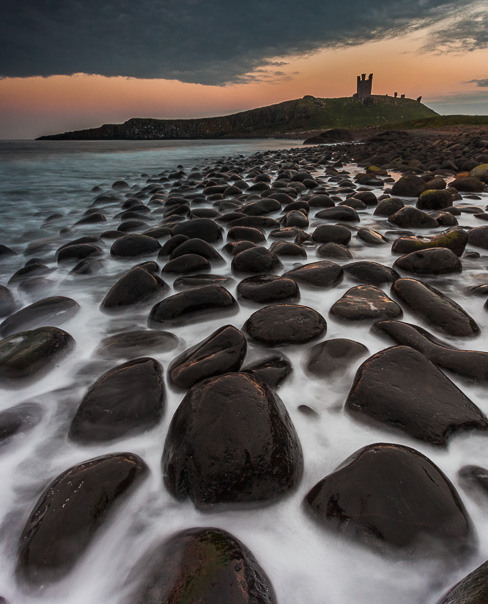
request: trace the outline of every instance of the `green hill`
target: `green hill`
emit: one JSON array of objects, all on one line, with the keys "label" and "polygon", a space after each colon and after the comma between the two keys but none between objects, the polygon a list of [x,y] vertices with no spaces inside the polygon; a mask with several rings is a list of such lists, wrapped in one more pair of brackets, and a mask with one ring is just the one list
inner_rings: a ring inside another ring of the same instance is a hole
[{"label": "green hill", "polygon": [[107,124],[97,128],[41,137],[41,139],[86,140],[121,139],[133,140],[142,139],[154,140],[161,139],[199,139],[269,137],[330,128],[355,128],[388,125],[438,116],[438,114],[421,103],[411,99],[375,95],[362,102],[352,97],[327,99],[309,96],[231,115],[211,118],[165,120],[161,119],[133,118],[122,124]]},{"label": "green hill", "polygon": [[432,117],[428,117],[421,119],[415,119],[398,124],[394,124],[395,128],[410,129],[438,128],[456,126],[488,126],[488,115],[437,115]]}]

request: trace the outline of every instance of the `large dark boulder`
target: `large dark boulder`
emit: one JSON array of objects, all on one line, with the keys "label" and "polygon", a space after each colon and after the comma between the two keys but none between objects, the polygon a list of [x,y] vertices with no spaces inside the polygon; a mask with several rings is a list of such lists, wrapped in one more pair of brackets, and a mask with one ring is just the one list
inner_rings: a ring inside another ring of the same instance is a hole
[{"label": "large dark boulder", "polygon": [[481,179],[475,176],[468,176],[466,177],[459,177],[452,181],[449,186],[459,191],[470,193],[477,193],[485,191],[485,185]]},{"label": "large dark boulder", "polygon": [[468,235],[461,227],[454,227],[442,233],[429,237],[402,236],[397,238],[392,245],[392,253],[397,254],[406,254],[424,249],[441,247],[451,249],[458,257],[462,256],[468,241]]},{"label": "large dark boulder", "polygon": [[292,366],[290,360],[283,354],[279,353],[270,357],[257,361],[243,368],[242,371],[248,373],[262,381],[275,390],[281,384],[292,371]]},{"label": "large dark boulder", "polygon": [[315,310],[305,306],[290,304],[274,304],[261,309],[252,314],[244,325],[244,330],[255,340],[263,344],[270,346],[305,343],[324,334],[327,326],[325,319]]},{"label": "large dark boulder", "polygon": [[109,370],[92,385],[83,399],[72,421],[69,433],[71,439],[81,442],[103,442],[130,435],[138,434],[154,427],[162,417],[165,395],[162,367],[157,361],[151,358],[137,358]]},{"label": "large dark boulder", "polygon": [[247,342],[242,332],[231,325],[227,325],[218,329],[207,338],[182,353],[169,365],[168,376],[172,383],[182,388],[189,388],[201,380],[218,375],[239,370],[246,354],[247,348]]},{"label": "large dark boulder", "polygon": [[391,192],[392,196],[414,197],[418,197],[426,188],[426,184],[424,180],[418,176],[414,175],[403,175],[393,186]]},{"label": "large dark boulder", "polygon": [[343,269],[338,263],[326,260],[309,263],[285,273],[283,276],[294,280],[303,285],[321,288],[326,287],[333,287],[342,281],[343,277]]},{"label": "large dark boulder", "polygon": [[337,338],[322,342],[313,346],[308,352],[306,366],[307,371],[319,377],[322,377],[339,373],[343,374],[355,361],[364,356],[369,352],[367,347],[360,343],[352,340],[341,338]]},{"label": "large dark boulder", "polygon": [[145,303],[158,296],[162,295],[165,290],[168,289],[166,283],[159,277],[142,268],[136,266],[120,278],[112,287],[106,295],[101,304],[102,310],[123,310],[128,306]]},{"label": "large dark boulder", "polygon": [[463,308],[451,299],[436,289],[420,281],[409,278],[403,278],[395,281],[392,287],[392,292],[416,315],[445,334],[456,337],[472,337],[478,334],[480,330],[476,322],[466,312]]},{"label": "large dark boulder", "polygon": [[70,298],[58,296],[43,299],[21,309],[4,320],[0,326],[0,336],[5,337],[18,332],[45,326],[57,326],[61,325],[69,320],[79,312],[80,308],[79,304]]},{"label": "large dark boulder", "polygon": [[170,492],[179,499],[190,497],[197,507],[204,507],[216,504],[262,504],[275,500],[295,487],[300,479],[303,471],[303,457],[299,440],[285,407],[277,395],[263,382],[245,373],[230,373],[199,382],[189,390],[174,415],[168,431],[163,454],[163,471],[165,483]]},{"label": "large dark boulder", "polygon": [[131,595],[130,601],[134,604],[194,603],[237,604],[276,604],[276,598],[269,579],[248,548],[226,531],[213,528],[194,528],[176,534],[169,540],[151,551],[133,571],[134,579],[138,582],[138,586]]},{"label": "large dark boulder", "polygon": [[471,245],[482,248],[488,250],[488,226],[481,226],[470,229],[467,234],[468,242]]},{"label": "large dark boulder", "polygon": [[50,369],[74,347],[74,340],[67,332],[55,327],[42,327],[35,330],[17,333],[0,341],[0,384],[4,387],[22,387],[25,381],[31,381]]},{"label": "large dark boulder", "polygon": [[193,319],[202,320],[211,312],[230,310],[237,308],[237,302],[227,289],[218,285],[206,285],[189,289],[169,297],[157,303],[152,309],[149,316],[149,323],[168,323],[184,319]]},{"label": "large dark boulder", "polygon": [[338,221],[355,222],[359,222],[360,218],[357,212],[353,208],[346,206],[334,206],[336,207],[327,208],[318,212],[315,217],[319,219],[322,219]]},{"label": "large dark boulder", "polygon": [[223,258],[211,244],[204,240],[197,238],[189,239],[181,243],[171,254],[170,258],[173,259],[177,258],[186,254],[196,254],[201,256],[212,262],[222,262]]},{"label": "large dark boulder", "polygon": [[488,601],[488,561],[486,561],[458,583],[437,603],[439,604],[486,604]]},{"label": "large dark boulder", "polygon": [[111,248],[110,255],[116,258],[130,258],[145,255],[153,254],[160,250],[161,246],[157,239],[146,235],[138,234],[129,234],[116,239]]},{"label": "large dark boulder", "polygon": [[347,320],[366,320],[384,318],[393,318],[403,315],[401,308],[383,292],[380,288],[370,285],[361,285],[350,289],[330,308],[330,313],[337,318]]},{"label": "large dark boulder", "polygon": [[0,412],[0,443],[2,446],[12,438],[16,434],[25,432],[31,429],[41,421],[43,414],[41,405],[34,403],[22,403]]},{"label": "large dark boulder", "polygon": [[232,270],[238,273],[269,273],[274,271],[280,267],[281,263],[278,257],[271,251],[264,247],[256,246],[240,252],[234,256],[231,264]]},{"label": "large dark boulder", "polygon": [[333,225],[323,224],[318,226],[317,226],[312,235],[313,240],[318,243],[326,243],[331,242],[347,246],[351,239],[351,231],[346,227],[342,225]]},{"label": "large dark boulder", "polygon": [[401,228],[436,228],[438,225],[437,220],[425,212],[412,206],[405,206],[392,215],[387,218],[389,222]]},{"label": "large dark boulder", "polygon": [[345,405],[346,409],[361,419],[372,419],[404,432],[410,436],[437,445],[446,445],[448,437],[454,432],[463,429],[476,428],[484,430],[488,429],[488,422],[483,414],[435,365],[419,352],[407,346],[396,346],[379,352],[368,359],[361,365],[357,372]]},{"label": "large dark boulder", "polygon": [[362,260],[343,265],[343,268],[345,275],[355,282],[363,284],[379,286],[385,283],[392,283],[400,276],[396,271],[389,267],[375,262]]},{"label": "large dark boulder", "polygon": [[178,346],[179,340],[175,335],[166,331],[138,330],[140,331],[129,331],[115,334],[102,340],[96,351],[100,355],[111,358],[134,358],[155,352],[162,353],[172,350]]},{"label": "large dark boulder", "polygon": [[361,449],[350,457],[334,472],[315,485],[306,497],[306,506],[320,524],[380,552],[418,558],[431,557],[455,557],[472,552],[475,544],[475,538],[470,519],[456,490],[446,476],[425,456],[411,448],[393,444],[374,444]]},{"label": "large dark boulder", "polygon": [[31,586],[37,587],[61,578],[72,569],[107,519],[147,473],[148,469],[141,457],[128,453],[117,453],[96,458],[73,467],[61,474],[50,483],[37,502],[26,523],[20,539],[17,569],[18,576]]},{"label": "large dark boulder", "polygon": [[200,271],[206,271],[210,270],[211,266],[210,262],[204,257],[198,254],[189,253],[177,257],[167,262],[161,271],[165,273],[183,274],[192,273]]},{"label": "large dark boulder", "polygon": [[258,303],[268,303],[280,301],[292,298],[297,299],[300,293],[297,283],[293,279],[272,274],[264,274],[249,277],[241,281],[237,287],[237,293],[242,298],[251,300]]},{"label": "large dark boulder", "polygon": [[8,288],[0,284],[0,317],[5,317],[3,316],[10,315],[15,309],[16,305],[15,300],[12,294]]},{"label": "large dark boulder", "polygon": [[92,243],[82,243],[62,247],[57,253],[57,262],[60,263],[73,261],[78,262],[89,257],[103,256],[103,250],[98,246]]},{"label": "large dark boulder", "polygon": [[380,321],[373,326],[373,331],[380,335],[388,335],[397,343],[415,348],[435,364],[441,367],[466,378],[481,382],[488,382],[488,352],[472,350],[460,350],[453,347],[449,344],[440,340],[419,326],[399,321]]},{"label": "large dark boulder", "polygon": [[412,252],[397,259],[393,266],[397,269],[412,273],[423,275],[441,275],[462,272],[462,264],[458,257],[449,248],[433,248]]},{"label": "large dark boulder", "polygon": [[209,218],[195,218],[197,219],[187,220],[179,224],[173,228],[173,235],[177,235],[181,234],[191,238],[198,238],[210,243],[214,243],[222,239],[222,227]]},{"label": "large dark boulder", "polygon": [[266,241],[266,238],[262,230],[254,227],[237,226],[230,228],[227,234],[228,240],[233,241],[247,241],[255,243],[260,243]]},{"label": "large dark boulder", "polygon": [[417,201],[417,207],[421,210],[441,210],[450,207],[453,202],[453,195],[452,190],[446,189],[439,190],[437,189],[427,189],[421,193]]}]

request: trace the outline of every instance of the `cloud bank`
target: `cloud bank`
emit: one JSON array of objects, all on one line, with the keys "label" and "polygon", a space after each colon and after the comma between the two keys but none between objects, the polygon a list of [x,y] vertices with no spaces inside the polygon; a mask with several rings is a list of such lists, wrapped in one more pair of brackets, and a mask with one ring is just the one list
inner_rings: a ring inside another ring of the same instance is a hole
[{"label": "cloud bank", "polygon": [[[146,78],[177,79],[184,82],[217,85],[249,81],[250,73],[258,67],[271,67],[270,77],[279,77],[279,65],[273,62],[274,57],[310,53],[324,47],[347,46],[401,34],[434,24],[462,7],[466,11],[466,3],[450,0],[370,0],[365,4],[363,0],[253,0],[235,3],[224,0],[39,0],[0,0],[0,77],[18,77],[64,75],[79,73]],[[451,40],[462,40],[471,25],[461,20],[457,30],[448,31]],[[479,22],[476,34],[479,43],[487,44],[486,31]]]}]

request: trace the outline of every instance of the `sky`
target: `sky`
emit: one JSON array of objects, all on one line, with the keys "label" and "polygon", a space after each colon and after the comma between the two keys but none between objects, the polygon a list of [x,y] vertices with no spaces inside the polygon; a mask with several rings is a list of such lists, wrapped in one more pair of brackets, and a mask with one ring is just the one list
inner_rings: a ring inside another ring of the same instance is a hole
[{"label": "sky", "polygon": [[0,0],[0,139],[30,139],[41,135],[122,122],[132,117],[183,118],[223,115],[309,95],[320,97],[350,97],[355,91],[357,74],[374,73],[373,94],[404,94],[412,99],[422,95],[423,103],[442,114],[488,114],[488,0],[299,0],[249,0],[238,2],[221,0]]}]

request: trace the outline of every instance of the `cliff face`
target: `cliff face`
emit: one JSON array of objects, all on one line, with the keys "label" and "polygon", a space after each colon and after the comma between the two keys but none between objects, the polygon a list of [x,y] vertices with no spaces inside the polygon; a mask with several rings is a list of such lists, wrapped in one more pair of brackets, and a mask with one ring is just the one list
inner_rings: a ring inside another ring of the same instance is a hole
[{"label": "cliff face", "polygon": [[212,118],[167,120],[142,118],[133,118],[122,124],[107,124],[96,128],[40,137],[40,140],[113,140],[203,139],[257,137],[268,137],[309,130],[339,127],[350,128],[419,119],[438,115],[419,102],[408,99],[375,96],[366,104],[352,98],[321,99],[307,96],[302,99],[298,99],[226,116]]}]

